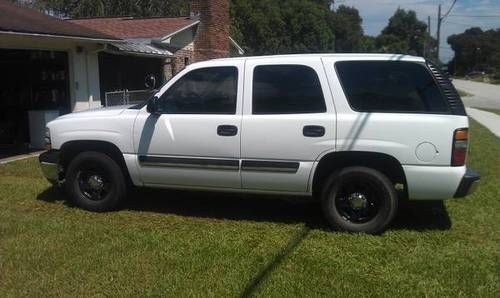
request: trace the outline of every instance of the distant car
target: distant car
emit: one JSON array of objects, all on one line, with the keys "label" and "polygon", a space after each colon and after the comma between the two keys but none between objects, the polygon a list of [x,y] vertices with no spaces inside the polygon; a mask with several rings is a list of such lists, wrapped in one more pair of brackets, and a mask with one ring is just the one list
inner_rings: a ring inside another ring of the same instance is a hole
[{"label": "distant car", "polygon": [[484,71],[480,71],[474,70],[476,71],[472,71],[467,74],[468,77],[472,77],[483,76],[485,75],[485,72]]},{"label": "distant car", "polygon": [[134,106],[109,108],[65,115],[48,124],[46,140],[51,149],[40,156],[41,166],[47,178],[54,183],[63,184],[74,203],[87,210],[105,211],[117,208],[127,194],[127,184],[149,187],[311,196],[320,200],[326,218],[333,228],[353,232],[379,233],[385,229],[394,217],[401,199],[427,200],[463,197],[470,193],[479,180],[479,175],[465,166],[468,143],[468,120],[461,99],[448,79],[423,58],[396,55],[352,54],[327,54],[323,55],[298,55],[220,59],[192,64],[172,79],[146,103]]}]

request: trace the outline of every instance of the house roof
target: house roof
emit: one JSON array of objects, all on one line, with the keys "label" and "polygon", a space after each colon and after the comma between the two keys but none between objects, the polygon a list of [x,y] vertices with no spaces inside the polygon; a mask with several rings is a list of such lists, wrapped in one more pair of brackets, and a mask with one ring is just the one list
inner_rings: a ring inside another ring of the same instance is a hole
[{"label": "house roof", "polygon": [[118,40],[116,37],[94,30],[90,28],[67,22],[57,18],[46,15],[36,10],[18,5],[6,0],[0,0],[0,31],[14,33],[52,35],[58,36],[97,39],[114,40]]},{"label": "house roof", "polygon": [[88,28],[102,32],[109,35],[123,39],[146,38],[160,38],[169,35],[193,24],[197,22],[197,19],[188,17],[155,17],[145,18],[123,17],[103,17],[101,18],[69,19],[66,21],[76,24],[84,26]]}]

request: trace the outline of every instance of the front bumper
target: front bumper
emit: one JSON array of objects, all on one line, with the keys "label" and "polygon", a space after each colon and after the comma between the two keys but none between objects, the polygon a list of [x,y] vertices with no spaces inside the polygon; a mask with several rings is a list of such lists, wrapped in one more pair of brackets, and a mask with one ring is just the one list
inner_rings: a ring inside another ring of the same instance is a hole
[{"label": "front bumper", "polygon": [[39,157],[40,166],[43,174],[47,180],[53,184],[59,184],[59,150],[49,150],[49,151],[42,153]]},{"label": "front bumper", "polygon": [[461,198],[473,193],[477,188],[479,184],[480,178],[480,174],[477,172],[471,169],[467,168],[466,172],[462,178],[460,183],[454,196],[454,198]]}]

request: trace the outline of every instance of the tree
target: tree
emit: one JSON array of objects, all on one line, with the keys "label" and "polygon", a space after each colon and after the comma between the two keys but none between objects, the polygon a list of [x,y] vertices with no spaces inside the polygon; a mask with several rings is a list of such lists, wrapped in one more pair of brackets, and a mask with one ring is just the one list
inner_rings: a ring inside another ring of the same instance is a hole
[{"label": "tree", "polygon": [[455,53],[454,57],[449,65],[451,72],[459,75],[463,75],[473,70],[479,70],[494,74],[496,77],[500,77],[500,54],[498,50],[500,47],[500,29],[483,31],[483,30],[477,27],[472,27],[459,34],[452,35],[448,37],[448,42]]},{"label": "tree", "polygon": [[334,50],[334,35],[331,25],[331,11],[326,1],[312,0],[287,0],[283,1],[269,0],[231,0],[232,35],[246,50],[248,54],[257,55],[308,52],[322,52]]},{"label": "tree", "polygon": [[362,49],[363,38],[362,19],[359,15],[359,11],[353,7],[348,7],[341,4],[333,16],[333,28],[335,36],[335,48],[336,52],[356,52]]},{"label": "tree", "polygon": [[361,37],[361,43],[360,47],[359,52],[368,53],[375,53],[379,51],[376,44],[376,37],[365,35]]},{"label": "tree", "polygon": [[427,45],[431,45],[430,50],[435,43],[432,37],[430,37],[426,31],[427,25],[423,22],[417,19],[415,11],[410,10],[408,11],[398,8],[394,14],[389,20],[388,25],[383,30],[376,40],[377,47],[381,52],[385,52],[407,54],[423,56],[424,52],[424,45],[427,40]]},{"label": "tree", "polygon": [[135,0],[38,0],[24,1],[18,0],[16,2],[36,8],[49,14],[61,17],[72,17],[70,18],[83,17],[114,16],[135,16],[139,17],[158,16],[180,16],[189,14],[189,1],[185,0],[143,0],[139,1]]}]

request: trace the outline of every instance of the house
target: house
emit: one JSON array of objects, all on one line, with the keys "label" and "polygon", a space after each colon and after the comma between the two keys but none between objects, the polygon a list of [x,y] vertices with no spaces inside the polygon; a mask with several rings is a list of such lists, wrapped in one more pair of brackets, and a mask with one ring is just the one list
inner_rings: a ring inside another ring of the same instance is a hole
[{"label": "house", "polygon": [[[162,75],[164,80],[168,80],[188,64],[197,61],[221,57],[243,55],[244,51],[229,35],[229,5],[227,0],[194,0],[191,5],[191,15],[184,17],[153,17],[145,18],[123,17],[106,17],[75,19],[68,19],[67,21],[126,41],[126,43],[110,43],[106,45],[106,50],[99,53],[99,63],[101,71],[101,98],[105,97],[103,92],[126,89],[133,90],[144,88],[144,74],[151,73],[157,76]],[[141,77],[136,79],[137,74],[126,71],[132,69],[138,70],[141,65],[150,65],[149,69],[140,71]],[[129,55],[151,58],[160,58],[159,64],[151,59],[129,59]],[[118,66],[120,77],[116,76]],[[155,65],[159,66],[155,69],[151,67]]]},{"label": "house", "polygon": [[0,99],[2,106],[0,113],[0,156],[14,150],[41,147],[45,123],[58,115],[104,106],[106,92],[128,89],[133,90],[145,89],[144,80],[147,75],[155,75],[161,83],[184,68],[186,64],[207,59],[243,54],[242,50],[229,36],[229,9],[227,0],[193,0],[191,16],[172,18],[163,17],[149,18],[138,18],[126,17],[61,20],[5,0],[0,0]]}]

